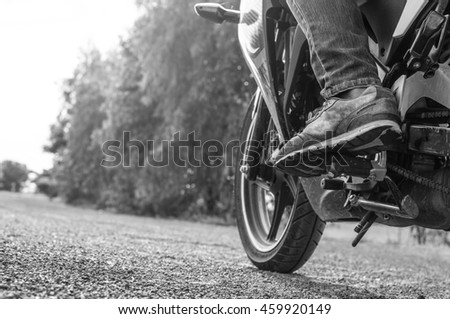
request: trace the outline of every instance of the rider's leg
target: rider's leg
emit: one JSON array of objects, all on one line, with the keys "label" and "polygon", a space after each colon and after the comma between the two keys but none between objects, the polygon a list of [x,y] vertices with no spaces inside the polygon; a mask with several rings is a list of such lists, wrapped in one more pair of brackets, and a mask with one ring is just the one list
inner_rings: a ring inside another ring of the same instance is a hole
[{"label": "rider's leg", "polygon": [[286,0],[308,39],[311,50],[311,63],[316,76],[323,89],[322,95],[327,99],[347,90],[357,87],[366,87],[370,85],[381,85],[376,66],[369,52],[368,39],[360,12],[354,0]]},{"label": "rider's leg", "polygon": [[[370,54],[367,35],[360,12],[354,0],[286,0],[296,18],[307,37],[310,48],[312,66],[318,81],[322,88],[322,94],[327,101],[321,111],[316,113],[310,120],[304,131],[286,144],[280,152],[274,156],[273,161],[279,163],[288,157],[306,152],[305,145],[309,146],[313,144],[320,149],[326,145],[335,149],[335,144],[344,145],[344,151],[357,152],[372,150],[379,151],[395,141],[400,135],[399,118],[395,99],[391,91],[381,87],[376,66]],[[324,142],[330,134],[334,136],[332,142],[328,141]]]}]

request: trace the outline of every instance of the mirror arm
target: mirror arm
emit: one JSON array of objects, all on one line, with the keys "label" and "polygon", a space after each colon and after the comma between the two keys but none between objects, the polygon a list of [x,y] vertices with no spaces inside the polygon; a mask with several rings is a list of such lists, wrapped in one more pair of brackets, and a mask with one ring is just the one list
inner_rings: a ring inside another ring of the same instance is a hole
[{"label": "mirror arm", "polygon": [[195,5],[195,10],[198,15],[210,21],[220,24],[225,21],[238,24],[241,16],[240,11],[227,9],[221,5],[213,3],[200,3]]}]

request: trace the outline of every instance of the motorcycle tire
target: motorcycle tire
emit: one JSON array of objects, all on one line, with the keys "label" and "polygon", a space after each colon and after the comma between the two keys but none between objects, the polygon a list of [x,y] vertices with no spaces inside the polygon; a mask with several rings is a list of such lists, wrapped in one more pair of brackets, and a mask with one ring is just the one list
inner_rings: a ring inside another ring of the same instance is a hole
[{"label": "motorcycle tire", "polygon": [[[255,266],[261,270],[283,273],[291,273],[302,267],[313,254],[318,245],[325,228],[325,224],[313,210],[303,189],[294,177],[286,175],[282,190],[292,193],[288,196],[280,192],[274,195],[254,183],[249,181],[240,170],[245,151],[241,151],[236,155],[235,168],[235,183],[234,187],[235,193],[236,219],[241,240],[248,257]],[[254,99],[245,117],[240,139],[242,144],[252,138],[252,132],[257,125],[268,125],[258,122],[254,118],[254,111],[259,99]],[[280,225],[275,238],[268,239],[271,228],[271,210],[283,209],[283,221]],[[296,207],[288,206],[294,204],[295,191],[299,193]],[[268,127],[264,127],[262,131],[267,132]]]}]

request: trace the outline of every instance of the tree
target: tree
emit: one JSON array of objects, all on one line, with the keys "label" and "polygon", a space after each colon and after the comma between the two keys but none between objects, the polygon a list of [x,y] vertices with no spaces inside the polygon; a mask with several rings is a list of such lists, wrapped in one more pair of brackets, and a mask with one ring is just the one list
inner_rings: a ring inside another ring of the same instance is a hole
[{"label": "tree", "polygon": [[23,186],[24,182],[26,182],[28,178],[28,170],[26,165],[12,161],[5,161],[0,164],[1,171],[0,176],[0,185],[3,190],[14,192],[19,192]]},{"label": "tree", "polygon": [[105,100],[103,89],[109,82],[108,70],[105,66],[100,53],[94,48],[83,53],[83,59],[76,69],[72,78],[66,80],[64,84],[64,92],[65,102],[56,124],[51,127],[50,143],[44,149],[55,154],[54,176],[58,183],[58,193],[65,198],[67,202],[85,201],[94,202],[100,195],[101,172],[98,168],[102,155],[94,139],[94,132],[100,128],[105,117],[101,108]]},{"label": "tree", "polygon": [[[216,140],[224,144],[237,137],[246,106],[254,89],[239,49],[236,26],[230,25],[217,26],[197,17],[193,11],[195,1],[163,0],[142,0],[137,2],[146,12],[137,20],[133,29],[116,50],[105,58],[94,50],[88,52],[75,71],[74,76],[66,81],[63,93],[66,101],[56,124],[52,127],[50,142],[46,149],[55,154],[55,174],[60,194],[68,201],[87,200],[103,208],[113,208],[123,212],[170,216],[176,216],[202,213],[219,215],[231,211],[231,185],[228,179],[232,171],[229,167],[181,166],[174,163],[173,154],[163,147],[163,141],[171,141],[178,131],[183,139],[192,131],[200,141]],[[161,158],[163,154],[171,158],[167,167],[139,167],[139,161],[143,155],[121,144],[122,155],[130,158],[130,167],[103,168],[99,165],[102,159],[102,146],[105,141],[114,140],[123,141],[123,132],[130,132],[132,139],[144,142],[151,140],[154,146],[145,157]],[[195,144],[190,144],[183,152],[187,154],[195,152]],[[219,155],[229,158],[232,154],[224,151]],[[200,153],[197,158],[206,160],[206,154]]]}]

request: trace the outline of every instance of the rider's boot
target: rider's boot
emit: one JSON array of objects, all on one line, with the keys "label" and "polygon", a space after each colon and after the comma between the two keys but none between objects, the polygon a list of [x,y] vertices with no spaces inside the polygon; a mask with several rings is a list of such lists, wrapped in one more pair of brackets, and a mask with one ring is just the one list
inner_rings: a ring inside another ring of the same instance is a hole
[{"label": "rider's boot", "polygon": [[369,86],[363,90],[357,89],[346,92],[338,97],[334,97],[327,100],[322,107],[310,115],[306,128],[289,141],[279,150],[274,153],[271,160],[272,164],[285,168],[287,166],[291,167],[290,171],[296,171],[297,175],[306,177],[321,175],[327,171],[323,161],[326,152],[333,153],[342,153],[358,155],[365,155],[377,153],[386,150],[399,142],[403,136],[400,126],[400,118],[396,100],[391,90],[377,86]]}]

